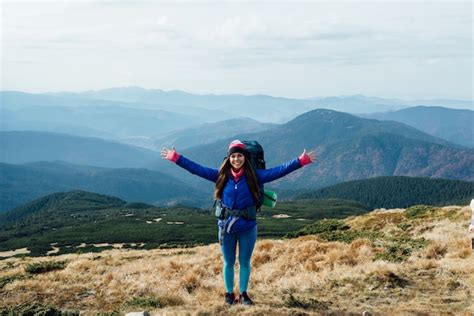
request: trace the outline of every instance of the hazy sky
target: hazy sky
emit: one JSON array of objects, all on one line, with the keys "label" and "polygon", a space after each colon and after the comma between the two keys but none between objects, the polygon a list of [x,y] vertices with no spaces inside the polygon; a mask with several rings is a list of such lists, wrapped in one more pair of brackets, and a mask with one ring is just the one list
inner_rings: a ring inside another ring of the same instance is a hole
[{"label": "hazy sky", "polygon": [[195,1],[191,2],[169,1],[1,1],[1,89],[32,92],[93,90],[121,86],[132,86],[168,90],[181,90],[202,94],[262,94],[301,98],[319,96],[362,94],[372,96],[410,98],[473,98],[472,2],[433,1],[341,2],[306,1],[302,2]]}]

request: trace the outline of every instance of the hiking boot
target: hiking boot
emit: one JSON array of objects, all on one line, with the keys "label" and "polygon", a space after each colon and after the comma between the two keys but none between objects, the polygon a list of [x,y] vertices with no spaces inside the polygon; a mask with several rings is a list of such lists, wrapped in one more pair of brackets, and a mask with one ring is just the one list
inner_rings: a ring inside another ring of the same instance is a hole
[{"label": "hiking boot", "polygon": [[253,302],[248,295],[247,292],[242,292],[239,296],[239,303],[246,305],[253,305]]},{"label": "hiking boot", "polygon": [[234,293],[225,293],[225,303],[229,304],[230,305],[234,304],[235,298],[235,297]]}]

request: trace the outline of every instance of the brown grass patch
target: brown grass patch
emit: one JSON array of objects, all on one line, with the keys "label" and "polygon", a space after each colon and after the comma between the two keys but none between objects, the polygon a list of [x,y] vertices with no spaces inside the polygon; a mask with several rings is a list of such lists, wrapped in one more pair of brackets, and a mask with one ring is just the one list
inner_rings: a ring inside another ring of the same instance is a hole
[{"label": "brown grass patch", "polygon": [[424,251],[422,255],[427,258],[430,259],[438,259],[442,258],[446,255],[447,251],[447,245],[443,243],[437,241],[431,242]]},{"label": "brown grass patch", "polygon": [[400,224],[402,222],[406,220],[401,210],[399,211],[376,210],[364,216],[355,217],[350,220],[346,222],[352,229],[357,230],[379,230],[383,228],[386,228],[389,224],[394,225]]}]

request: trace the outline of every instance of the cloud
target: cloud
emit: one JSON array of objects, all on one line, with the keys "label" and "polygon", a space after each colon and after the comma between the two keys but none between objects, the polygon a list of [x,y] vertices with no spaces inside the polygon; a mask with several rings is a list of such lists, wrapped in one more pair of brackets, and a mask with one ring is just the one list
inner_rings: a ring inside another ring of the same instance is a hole
[{"label": "cloud", "polygon": [[[44,77],[34,80],[39,72],[33,67],[21,67],[21,61],[32,61],[53,72],[56,78],[67,77],[69,73],[60,74],[65,63],[77,65],[77,74],[71,81],[83,76],[105,77],[123,66],[135,78],[143,78],[147,86],[180,84],[183,80],[178,74],[191,78],[208,76],[206,83],[211,91],[216,77],[238,73],[255,74],[259,72],[271,74],[281,70],[280,74],[284,77],[283,69],[294,75],[304,73],[309,69],[326,69],[339,75],[358,69],[365,69],[369,72],[389,66],[398,71],[408,73],[421,64],[430,76],[424,80],[429,83],[433,73],[446,74],[446,82],[455,80],[465,73],[466,60],[472,60],[472,5],[435,2],[420,2],[412,3],[396,1],[344,2],[311,1],[295,2],[248,2],[226,1],[221,2],[193,1],[184,3],[171,1],[73,1],[6,2],[2,2],[3,13],[2,66],[9,77],[20,83],[25,76],[41,84]],[[299,80],[288,75],[289,82]],[[117,76],[111,75],[113,83],[117,82]],[[83,82],[89,83],[89,78],[82,78]],[[83,71],[89,65],[89,72]],[[101,79],[102,85],[109,85]],[[156,79],[163,75],[161,82]]]}]

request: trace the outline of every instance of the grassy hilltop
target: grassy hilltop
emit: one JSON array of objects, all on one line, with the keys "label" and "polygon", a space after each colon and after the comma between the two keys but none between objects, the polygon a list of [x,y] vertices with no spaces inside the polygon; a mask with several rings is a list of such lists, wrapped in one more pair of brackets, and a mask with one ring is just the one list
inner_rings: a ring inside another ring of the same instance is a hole
[{"label": "grassy hilltop", "polygon": [[252,272],[249,291],[257,305],[250,307],[224,305],[221,256],[218,244],[188,248],[142,250],[132,249],[115,249],[98,253],[68,254],[52,257],[15,257],[0,261],[0,314],[40,311],[94,314],[147,310],[156,315],[188,314],[193,315],[220,314],[224,315],[257,314],[287,315],[322,314],[342,315],[367,311],[373,314],[395,315],[412,314],[453,314],[470,315],[474,309],[474,258],[466,232],[470,216],[470,207],[451,206],[441,207],[414,206],[406,210],[377,210],[367,214],[340,219],[320,220],[280,240],[258,240],[252,260]]}]

